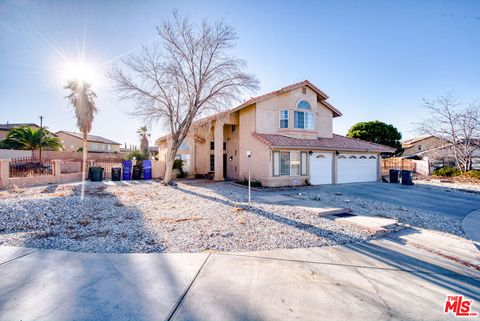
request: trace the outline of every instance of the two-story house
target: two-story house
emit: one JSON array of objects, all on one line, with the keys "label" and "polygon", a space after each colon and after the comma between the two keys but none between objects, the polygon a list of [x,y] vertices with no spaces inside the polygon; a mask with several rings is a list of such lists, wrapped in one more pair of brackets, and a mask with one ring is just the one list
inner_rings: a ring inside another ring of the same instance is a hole
[{"label": "two-story house", "polygon": [[[92,135],[87,135],[87,148],[88,152],[99,153],[116,153],[120,152],[120,148],[121,144],[106,138],[100,136]],[[81,148],[83,148],[83,134],[67,131],[59,131],[55,133],[60,139],[63,145],[65,151],[77,151]]]},{"label": "two-story house", "polygon": [[[177,158],[185,159],[188,176],[212,174],[215,180],[231,179],[242,180],[248,176],[249,162],[247,151],[251,154],[251,169],[252,179],[260,181],[263,186],[285,186],[311,184],[323,184],[377,181],[380,177],[380,153],[394,153],[394,149],[386,146],[333,134],[332,127],[333,119],[342,115],[340,111],[329,103],[327,95],[307,80],[251,99],[237,107],[194,122],[189,134],[183,142],[178,151]],[[156,140],[159,147],[159,159],[164,161],[170,141],[168,135]]]}]

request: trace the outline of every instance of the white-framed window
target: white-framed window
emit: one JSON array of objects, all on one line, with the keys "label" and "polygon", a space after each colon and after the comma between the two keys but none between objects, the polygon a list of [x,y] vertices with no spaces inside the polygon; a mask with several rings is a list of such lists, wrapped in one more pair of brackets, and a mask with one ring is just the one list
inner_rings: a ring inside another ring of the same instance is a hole
[{"label": "white-framed window", "polygon": [[288,128],[288,122],[289,114],[288,110],[281,110],[280,113],[280,125],[279,123],[280,128]]},{"label": "white-framed window", "polygon": [[97,143],[93,143],[91,144],[92,150],[97,150],[98,146]]},{"label": "white-framed window", "polygon": [[294,114],[294,128],[301,129],[307,129],[312,130],[315,128],[314,119],[314,113],[310,112],[301,112],[295,111]]},{"label": "white-framed window", "polygon": [[273,176],[296,176],[307,175],[307,152],[301,151],[273,151]]},{"label": "white-framed window", "polygon": [[107,150],[110,151],[111,149],[111,144],[107,144]]},{"label": "white-framed window", "polygon": [[304,109],[311,109],[310,105],[306,100],[302,100],[297,103],[297,108]]}]

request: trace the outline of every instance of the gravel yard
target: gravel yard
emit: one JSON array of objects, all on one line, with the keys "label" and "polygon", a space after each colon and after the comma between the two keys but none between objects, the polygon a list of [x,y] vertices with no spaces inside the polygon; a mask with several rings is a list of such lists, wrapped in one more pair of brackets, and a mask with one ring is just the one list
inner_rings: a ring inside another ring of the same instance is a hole
[{"label": "gravel yard", "polygon": [[471,182],[459,182],[451,181],[444,179],[416,179],[415,184],[421,185],[427,187],[431,187],[445,189],[462,192],[469,192],[480,193],[480,184]]},{"label": "gravel yard", "polygon": [[353,195],[338,193],[318,192],[307,192],[296,196],[297,198],[315,200],[319,202],[319,206],[330,207],[335,207],[350,208],[354,214],[371,215],[397,219],[401,223],[407,224],[418,227],[450,233],[459,236],[465,236],[461,224],[461,219],[438,214],[433,212],[425,211],[399,206],[384,202],[372,200]]},{"label": "gravel yard", "polygon": [[150,183],[139,183],[134,185],[93,183],[87,183],[84,200],[80,196],[81,185],[67,185],[0,191],[0,245],[24,246],[37,248],[58,249],[86,252],[105,252],[112,253],[135,252],[198,252],[211,250],[224,251],[243,251],[322,246],[367,240],[372,237],[369,232],[357,226],[335,222],[321,217],[310,211],[296,209],[292,206],[267,203],[256,203],[250,208],[246,202],[246,191],[235,188],[226,183],[215,183],[197,182],[190,184],[182,183],[175,187],[162,185],[154,181]]}]

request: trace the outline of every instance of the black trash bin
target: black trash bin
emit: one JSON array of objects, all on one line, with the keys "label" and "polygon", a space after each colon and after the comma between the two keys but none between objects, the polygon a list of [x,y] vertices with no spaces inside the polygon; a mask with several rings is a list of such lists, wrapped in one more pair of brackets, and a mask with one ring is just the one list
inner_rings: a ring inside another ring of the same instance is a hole
[{"label": "black trash bin", "polygon": [[90,180],[92,181],[99,182],[103,180],[103,176],[104,168],[100,167],[90,167]]},{"label": "black trash bin", "polygon": [[389,171],[390,183],[399,183],[399,170],[394,169],[390,169]]},{"label": "black trash bin", "polygon": [[402,170],[401,173],[401,181],[402,185],[413,185],[413,172],[409,170]]},{"label": "black trash bin", "polygon": [[132,179],[135,180],[141,180],[142,172],[142,166],[140,165],[135,165],[133,166],[132,175]]},{"label": "black trash bin", "polygon": [[111,172],[111,180],[114,181],[120,181],[121,179],[121,168],[117,167],[112,167]]}]

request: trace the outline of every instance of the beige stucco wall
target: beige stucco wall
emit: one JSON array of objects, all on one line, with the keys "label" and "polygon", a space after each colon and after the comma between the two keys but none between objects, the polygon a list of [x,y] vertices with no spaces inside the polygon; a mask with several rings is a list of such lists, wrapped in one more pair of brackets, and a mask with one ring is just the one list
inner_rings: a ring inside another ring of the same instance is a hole
[{"label": "beige stucco wall", "polygon": [[252,179],[260,180],[271,175],[271,153],[269,148],[251,135],[256,129],[256,117],[255,104],[239,111],[239,174],[238,179],[242,180],[248,176],[248,158],[246,155],[247,150],[250,150],[252,155]]},{"label": "beige stucco wall", "polygon": [[[306,93],[302,94],[302,88],[298,88],[275,96],[257,103],[256,116],[256,130],[258,133],[273,134],[281,134],[299,138],[308,138],[321,137],[332,138],[332,125],[333,115],[332,111],[320,102],[317,102],[317,94],[307,86]],[[314,113],[316,130],[294,129],[294,111],[310,111]],[[289,110],[289,129],[279,129],[280,110]],[[309,102],[312,110],[301,110],[297,108],[297,103],[303,99]]]}]

